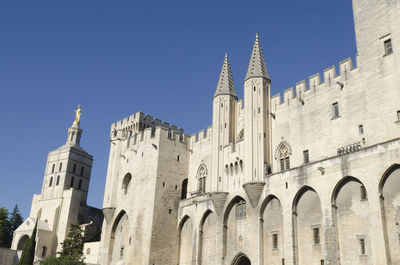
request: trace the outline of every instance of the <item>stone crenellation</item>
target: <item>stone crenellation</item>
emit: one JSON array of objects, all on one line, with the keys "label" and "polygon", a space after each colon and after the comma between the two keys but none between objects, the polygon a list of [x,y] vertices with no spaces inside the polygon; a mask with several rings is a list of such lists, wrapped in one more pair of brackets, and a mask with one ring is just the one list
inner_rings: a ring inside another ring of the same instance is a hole
[{"label": "stone crenellation", "polygon": [[[353,66],[352,58],[347,58],[339,63],[339,74],[337,74],[337,70],[335,65],[327,68],[323,71],[322,80],[320,72],[309,77],[308,82],[304,80],[297,82],[295,88],[292,87],[284,90],[283,94],[278,93],[271,97],[271,102],[272,106],[281,108],[282,106],[299,103],[304,104],[303,100],[308,97],[317,93],[323,92],[327,89],[331,88],[338,87],[342,89],[346,81],[350,81],[352,77],[352,72],[358,68],[358,66]],[[292,100],[297,99],[299,100]]]}]

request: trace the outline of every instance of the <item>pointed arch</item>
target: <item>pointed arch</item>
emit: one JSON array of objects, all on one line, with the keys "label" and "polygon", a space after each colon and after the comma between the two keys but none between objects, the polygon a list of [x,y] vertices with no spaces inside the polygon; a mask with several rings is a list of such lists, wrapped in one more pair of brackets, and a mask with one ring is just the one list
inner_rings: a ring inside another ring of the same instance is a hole
[{"label": "pointed arch", "polygon": [[[128,237],[130,233],[124,233],[123,229],[125,225],[125,232],[130,230],[129,229],[129,221],[128,216],[125,210],[122,209],[118,214],[114,220],[114,222],[111,231],[109,243],[109,248],[108,263],[110,264],[112,260],[116,259],[117,254],[119,253],[119,259],[122,259],[124,254],[124,247],[121,248],[121,250],[115,249],[115,245],[118,243],[123,245]],[[120,233],[117,233],[117,229],[119,226],[120,230]]]},{"label": "pointed arch", "polygon": [[203,264],[214,264],[216,261],[216,255],[215,251],[217,243],[216,240],[216,221],[214,212],[209,209],[207,209],[200,220],[199,226],[198,243],[198,252],[197,257],[199,265]]},{"label": "pointed arch", "polygon": [[251,265],[251,262],[247,255],[242,252],[241,252],[237,254],[233,259],[231,264],[234,265]]},{"label": "pointed arch", "polygon": [[383,174],[379,183],[379,195],[382,196],[383,194],[382,195],[383,188],[388,178],[395,170],[400,169],[400,164],[394,163],[396,164],[391,165]]},{"label": "pointed arch", "polygon": [[208,175],[208,171],[206,166],[203,162],[199,167],[197,171],[196,176],[198,184],[198,193],[201,194],[205,193],[206,191],[206,180]]},{"label": "pointed arch", "polygon": [[280,201],[277,196],[273,195],[274,194],[269,194],[263,201],[261,204],[260,209],[260,217],[262,220],[264,212],[266,207],[271,201],[275,199],[279,201],[280,203]]},{"label": "pointed arch", "polygon": [[331,202],[332,206],[336,206],[336,200],[339,193],[342,188],[348,183],[352,181],[359,183],[361,186],[365,187],[364,185],[359,179],[352,176],[347,176],[345,177],[344,177],[337,183],[332,192],[331,198]]},{"label": "pointed arch", "polygon": [[385,246],[385,252],[388,263],[395,264],[400,263],[400,251],[398,244],[400,237],[400,203],[396,200],[400,195],[400,191],[398,187],[400,186],[400,165],[396,163],[388,168],[383,174],[379,182],[378,191],[380,199],[381,218],[383,226],[383,231]]},{"label": "pointed arch", "polygon": [[27,235],[25,234],[21,236],[19,240],[17,245],[17,249],[18,251],[22,251],[25,245],[30,237]]},{"label": "pointed arch", "polygon": [[[318,264],[323,258],[322,248],[324,234],[321,233],[322,219],[321,201],[319,195],[312,187],[305,185],[297,192],[293,200],[292,207],[293,250],[293,251],[296,264]],[[313,252],[312,256],[307,254]]]},{"label": "pointed arch", "polygon": [[187,215],[185,215],[180,221],[178,227],[178,258],[179,264],[184,264],[182,265],[190,264],[190,263],[192,259],[193,251],[192,247],[193,233],[193,224],[191,220],[193,220]]},{"label": "pointed arch", "polygon": [[238,195],[236,195],[236,196],[232,198],[225,209],[223,217],[223,256],[225,257],[227,253],[228,243],[228,219],[232,210],[232,208],[236,205],[240,203],[244,204],[244,208],[246,205],[246,200],[242,197]]},{"label": "pointed arch", "polygon": [[[357,211],[362,209],[368,212],[369,210],[367,191],[363,183],[358,178],[351,176],[345,176],[336,184],[332,192],[331,198],[332,210],[332,216],[335,240],[336,255],[340,261],[341,257],[346,257],[347,263],[354,264],[360,261],[356,257],[360,255],[366,255],[366,261],[370,259],[368,257],[370,254],[369,221],[369,216],[361,216]],[[360,224],[356,226],[348,225],[355,223]]]}]

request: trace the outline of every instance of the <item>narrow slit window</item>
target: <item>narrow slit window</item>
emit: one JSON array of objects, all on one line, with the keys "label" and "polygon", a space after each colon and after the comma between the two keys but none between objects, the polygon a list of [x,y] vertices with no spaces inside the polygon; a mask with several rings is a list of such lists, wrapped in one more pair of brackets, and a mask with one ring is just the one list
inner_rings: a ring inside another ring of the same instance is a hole
[{"label": "narrow slit window", "polygon": [[55,164],[53,164],[51,173],[54,173],[55,168]]},{"label": "narrow slit window", "polygon": [[384,41],[385,55],[393,53],[393,48],[391,39],[387,39],[389,40]]},{"label": "narrow slit window", "polygon": [[318,226],[317,228],[313,228],[313,235],[314,243],[315,245],[320,244],[320,232]]},{"label": "narrow slit window", "polygon": [[304,150],[303,153],[304,164],[310,163],[309,162],[309,151],[308,150]]},{"label": "narrow slit window", "polygon": [[338,102],[336,102],[332,104],[332,110],[333,118],[335,118],[339,117],[339,107]]},{"label": "narrow slit window", "polygon": [[71,178],[70,187],[72,187],[74,186],[74,177]]},{"label": "narrow slit window", "polygon": [[49,187],[51,187],[53,182],[53,177],[50,178]]},{"label": "narrow slit window", "polygon": [[75,175],[76,171],[76,164],[74,164],[73,167],[73,172]]},{"label": "narrow slit window", "polygon": [[275,233],[273,234],[272,235],[272,248],[274,249],[278,249],[278,235],[279,234]]},{"label": "narrow slit window", "polygon": [[80,176],[83,176],[84,172],[84,167],[82,166],[80,174]]},{"label": "narrow slit window", "polygon": [[397,121],[400,121],[400,110],[398,110],[397,113]]},{"label": "narrow slit window", "polygon": [[80,179],[78,185],[78,190],[81,190],[82,186],[82,179]]},{"label": "narrow slit window", "polygon": [[59,185],[60,178],[59,174],[57,177],[56,184],[57,185]]},{"label": "narrow slit window", "polygon": [[362,123],[361,125],[359,125],[358,129],[359,127],[359,134],[363,134],[364,132]]},{"label": "narrow slit window", "polygon": [[366,239],[363,238],[359,239],[360,245],[360,252],[361,250],[360,254],[362,255],[365,255],[366,254],[365,245],[365,240]]}]

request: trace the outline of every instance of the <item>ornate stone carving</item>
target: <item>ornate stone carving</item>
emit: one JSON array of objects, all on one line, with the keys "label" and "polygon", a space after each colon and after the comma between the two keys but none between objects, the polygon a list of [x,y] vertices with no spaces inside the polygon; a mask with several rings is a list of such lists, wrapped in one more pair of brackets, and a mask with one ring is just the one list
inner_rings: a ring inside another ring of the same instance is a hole
[{"label": "ornate stone carving", "polygon": [[261,196],[265,183],[265,182],[260,181],[256,181],[254,182],[250,182],[243,184],[243,187],[250,201],[251,205],[252,205],[254,209],[257,205]]},{"label": "ornate stone carving", "polygon": [[210,193],[210,197],[214,205],[214,207],[217,213],[217,215],[219,215],[221,214],[227,198],[228,194],[228,192],[212,192],[214,193]]}]

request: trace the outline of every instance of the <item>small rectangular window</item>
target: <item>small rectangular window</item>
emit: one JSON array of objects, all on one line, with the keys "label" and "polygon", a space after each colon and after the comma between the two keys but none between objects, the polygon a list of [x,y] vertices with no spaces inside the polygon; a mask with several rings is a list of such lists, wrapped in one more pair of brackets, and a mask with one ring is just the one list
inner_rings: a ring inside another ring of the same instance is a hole
[{"label": "small rectangular window", "polygon": [[393,52],[392,42],[391,39],[387,39],[389,40],[384,41],[385,54],[387,55],[388,54],[394,53]]},{"label": "small rectangular window", "polygon": [[320,232],[318,226],[317,228],[313,228],[313,234],[314,244],[320,244]]},{"label": "small rectangular window", "polygon": [[400,110],[398,110],[397,113],[397,121],[400,121]]},{"label": "small rectangular window", "polygon": [[363,134],[364,132],[362,123],[361,125],[359,125],[358,129],[359,127],[359,134]]},{"label": "small rectangular window", "polygon": [[278,235],[279,234],[275,233],[273,234],[272,235],[272,248],[274,249],[278,249]]},{"label": "small rectangular window", "polygon": [[365,240],[366,239],[363,238],[359,239],[360,245],[360,252],[361,250],[360,254],[362,255],[365,255],[366,254],[365,249]]},{"label": "small rectangular window", "polygon": [[309,151],[308,150],[304,150],[303,152],[304,164],[310,163],[309,162]]},{"label": "small rectangular window", "polygon": [[335,118],[339,117],[339,109],[338,102],[336,102],[332,104],[332,112],[333,118]]},{"label": "small rectangular window", "polygon": [[239,202],[236,205],[236,219],[241,219],[246,217],[246,202],[243,200]]},{"label": "small rectangular window", "polygon": [[120,252],[120,257],[122,258],[124,254],[124,247],[121,247]]}]

